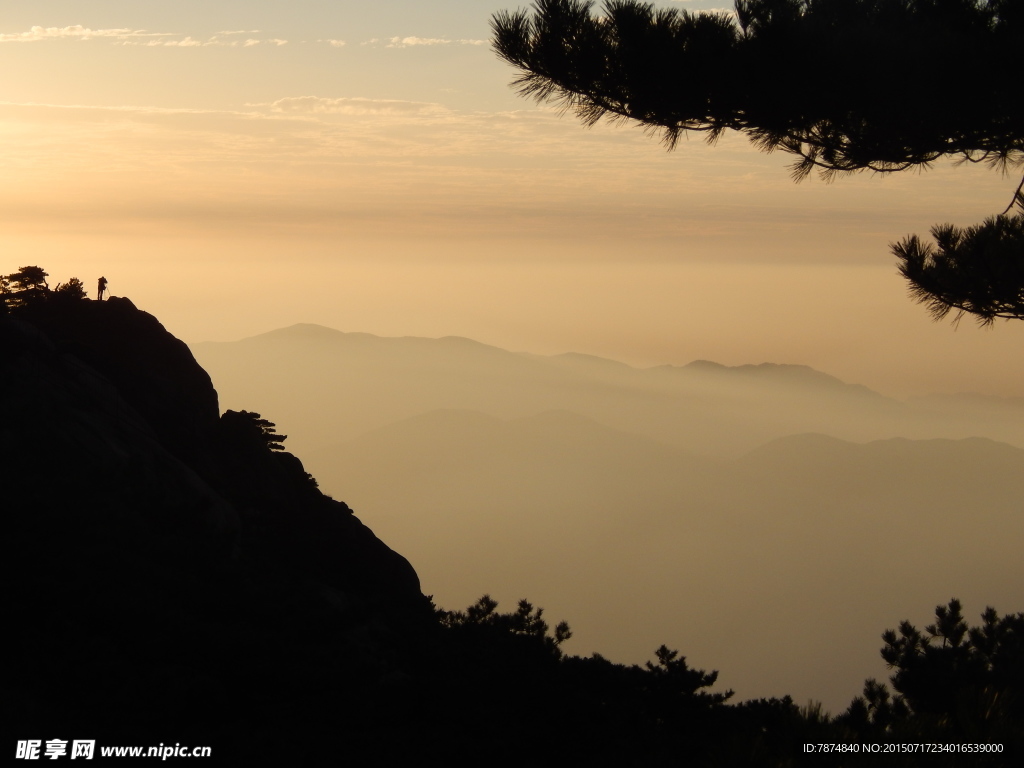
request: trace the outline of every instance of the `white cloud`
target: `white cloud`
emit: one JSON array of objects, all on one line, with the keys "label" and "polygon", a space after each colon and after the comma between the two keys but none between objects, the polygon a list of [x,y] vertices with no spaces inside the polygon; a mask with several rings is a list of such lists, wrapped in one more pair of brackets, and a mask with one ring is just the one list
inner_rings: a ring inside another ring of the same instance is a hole
[{"label": "white cloud", "polygon": [[[407,37],[393,37],[388,40],[387,47],[392,48],[401,48],[417,46],[462,45],[468,45],[479,46],[486,45],[489,41],[485,40],[465,39],[455,39],[425,38],[413,36]],[[368,42],[378,42],[376,40]]]},{"label": "white cloud", "polygon": [[[249,38],[242,43],[242,47],[250,47],[264,43],[280,46],[286,45],[289,41],[282,39],[277,39],[275,38],[263,40],[253,38]],[[228,44],[232,46],[237,44],[233,42]],[[214,45],[218,43],[210,43]]]},{"label": "white cloud", "polygon": [[261,30],[227,30],[216,33],[219,35],[230,35],[253,34],[259,34]]},{"label": "white cloud", "polygon": [[334,47],[342,47],[346,45],[346,41],[338,39],[320,39],[316,42],[325,42]]},{"label": "white cloud", "polygon": [[[277,46],[288,44],[287,40],[275,38],[263,40],[252,38],[243,41],[218,39],[222,35],[257,34],[259,30],[222,31],[204,41],[188,36],[178,40],[166,40],[170,37],[177,37],[179,33],[159,32],[151,32],[126,28],[91,29],[78,24],[64,27],[51,27],[33,26],[27,32],[13,33],[0,33],[0,42],[36,42],[46,40],[78,40],[107,39],[115,44],[127,46],[162,47],[199,47],[210,46],[233,47],[249,47],[263,42]],[[339,44],[344,45],[344,41],[329,41],[332,45]]]},{"label": "white cloud", "polygon": [[134,30],[127,28],[100,29],[94,30],[78,25],[73,25],[59,28],[53,27],[32,26],[29,31],[18,33],[0,33],[0,42],[33,42],[51,39],[64,39],[87,40],[95,38],[110,38],[121,40],[136,38],[171,36],[175,33],[152,33],[145,30]]},{"label": "white cloud", "polygon": [[247,118],[259,117],[258,113],[190,108],[175,108],[133,105],[103,106],[80,104],[61,104],[41,102],[24,102],[0,101],[0,107],[15,108],[30,110],[53,110],[103,113],[110,112],[135,113],[142,115],[232,115]]},{"label": "white cloud", "polygon": [[199,47],[204,45],[204,43],[187,36],[186,38],[176,41],[167,41],[161,44],[165,46],[188,47]]},{"label": "white cloud", "polygon": [[297,115],[306,114],[382,115],[424,115],[445,113],[447,109],[436,103],[355,97],[349,98],[324,98],[326,97],[310,96],[286,97],[267,104],[246,104],[250,107],[268,107],[272,113]]},{"label": "white cloud", "polygon": [[214,36],[205,41],[199,41],[189,36],[179,41],[151,41],[145,42],[121,41],[119,45],[130,46],[145,46],[149,47],[158,46],[193,47],[251,47],[265,43],[279,46],[287,44],[288,40],[274,39],[263,40],[252,38],[243,41],[235,40],[222,40]]}]

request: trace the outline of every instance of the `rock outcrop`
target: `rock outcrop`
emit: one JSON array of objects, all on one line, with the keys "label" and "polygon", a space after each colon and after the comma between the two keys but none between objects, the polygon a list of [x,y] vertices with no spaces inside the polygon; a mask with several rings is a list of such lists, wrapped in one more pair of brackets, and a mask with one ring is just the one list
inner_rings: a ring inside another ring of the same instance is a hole
[{"label": "rock outcrop", "polygon": [[410,564],[374,536],[343,503],[322,495],[296,456],[269,448],[236,413],[221,417],[213,384],[184,344],[126,299],[63,301],[53,298],[21,307],[0,319],[0,483],[9,575],[9,611],[17,652],[3,714],[20,738],[95,738],[122,732],[133,743],[226,738],[229,733],[256,750],[269,713],[279,726],[284,712],[305,718],[318,709],[317,697],[370,690],[401,674],[401,649],[435,624],[431,607]]}]

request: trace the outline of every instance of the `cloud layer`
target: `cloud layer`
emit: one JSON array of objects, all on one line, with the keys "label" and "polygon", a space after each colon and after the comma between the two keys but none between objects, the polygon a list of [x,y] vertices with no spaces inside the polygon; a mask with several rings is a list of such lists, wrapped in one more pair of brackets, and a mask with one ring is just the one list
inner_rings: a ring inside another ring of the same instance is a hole
[{"label": "cloud layer", "polygon": [[437,103],[355,97],[327,98],[310,95],[311,96],[286,97],[267,104],[246,104],[251,107],[268,107],[272,113],[297,115],[308,114],[375,115],[412,115],[441,114],[449,110]]},{"label": "cloud layer", "polygon": [[[79,40],[106,39],[118,44],[125,45],[153,47],[251,47],[262,43],[282,47],[290,41],[280,38],[266,38],[224,39],[238,36],[259,34],[261,30],[222,30],[206,39],[189,35],[180,38],[179,33],[165,32],[153,32],[128,28],[90,29],[79,24],[62,27],[33,26],[26,32],[0,33],[0,42],[37,42],[47,40]],[[432,47],[443,46],[485,46],[490,40],[480,39],[463,39],[431,38],[415,36],[394,36],[389,38],[374,38],[361,42],[363,46],[382,46],[388,48]],[[313,41],[335,47],[346,47],[346,40],[337,38],[322,38]]]},{"label": "cloud layer", "polygon": [[0,42],[36,42],[46,40],[89,40],[97,38],[102,38],[118,40],[130,40],[140,38],[152,38],[173,36],[175,33],[155,33],[144,30],[134,30],[127,28],[91,29],[78,24],[64,27],[52,27],[32,26],[27,32],[13,33],[0,33]]},{"label": "cloud layer", "polygon": [[[115,44],[152,47],[198,47],[211,46],[234,47],[249,47],[263,43],[276,46],[287,45],[288,40],[277,38],[233,40],[226,40],[222,37],[257,34],[260,30],[234,30],[222,31],[204,40],[188,35],[180,38],[179,33],[167,32],[153,32],[128,28],[93,29],[79,25],[70,25],[63,27],[52,27],[32,26],[28,31],[13,33],[0,33],[0,43],[11,42],[38,42],[50,40],[65,40],[86,41],[96,39],[105,39]],[[325,42],[335,45],[344,41],[329,40]]]},{"label": "cloud layer", "polygon": [[480,46],[485,45],[490,41],[478,39],[455,39],[433,38],[426,38],[414,36],[402,37],[395,36],[388,39],[386,47],[393,48],[400,48],[420,46],[434,46],[463,45]]}]

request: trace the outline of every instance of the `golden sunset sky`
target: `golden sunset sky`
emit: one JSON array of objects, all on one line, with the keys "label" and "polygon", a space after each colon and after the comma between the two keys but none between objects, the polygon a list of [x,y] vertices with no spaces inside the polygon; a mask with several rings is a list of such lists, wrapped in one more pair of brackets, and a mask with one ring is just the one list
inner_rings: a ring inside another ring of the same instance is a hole
[{"label": "golden sunset sky", "polygon": [[[186,341],[231,340],[302,322],[383,335],[464,336],[507,348],[541,353],[584,352],[643,366],[705,358],[732,365],[767,361],[805,364],[892,395],[968,391],[1008,396],[1024,395],[1024,323],[939,325],[908,298],[887,245],[938,223],[974,224],[1006,207],[1018,180],[981,167],[940,164],[927,172],[791,182],[786,155],[761,155],[735,135],[710,148],[696,135],[671,153],[636,126],[603,124],[587,130],[574,118],[521,99],[507,86],[515,73],[490,51],[488,19],[496,11],[517,6],[500,0],[332,0],[181,0],[170,4],[132,0],[6,0],[0,20],[0,62],[6,75],[0,91],[0,233],[4,274],[33,263],[46,267],[54,283],[75,275],[91,287],[104,274],[114,295],[127,296]],[[712,8],[721,2],[660,2],[664,7]]]}]

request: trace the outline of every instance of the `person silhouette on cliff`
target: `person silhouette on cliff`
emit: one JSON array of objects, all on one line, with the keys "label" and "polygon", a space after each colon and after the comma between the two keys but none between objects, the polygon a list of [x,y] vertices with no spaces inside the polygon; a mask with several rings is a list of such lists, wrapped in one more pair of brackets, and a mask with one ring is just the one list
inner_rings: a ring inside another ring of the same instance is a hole
[{"label": "person silhouette on cliff", "polygon": [[97,300],[102,301],[103,299],[103,295],[107,290],[107,282],[106,278],[101,276],[98,280],[98,293]]}]

